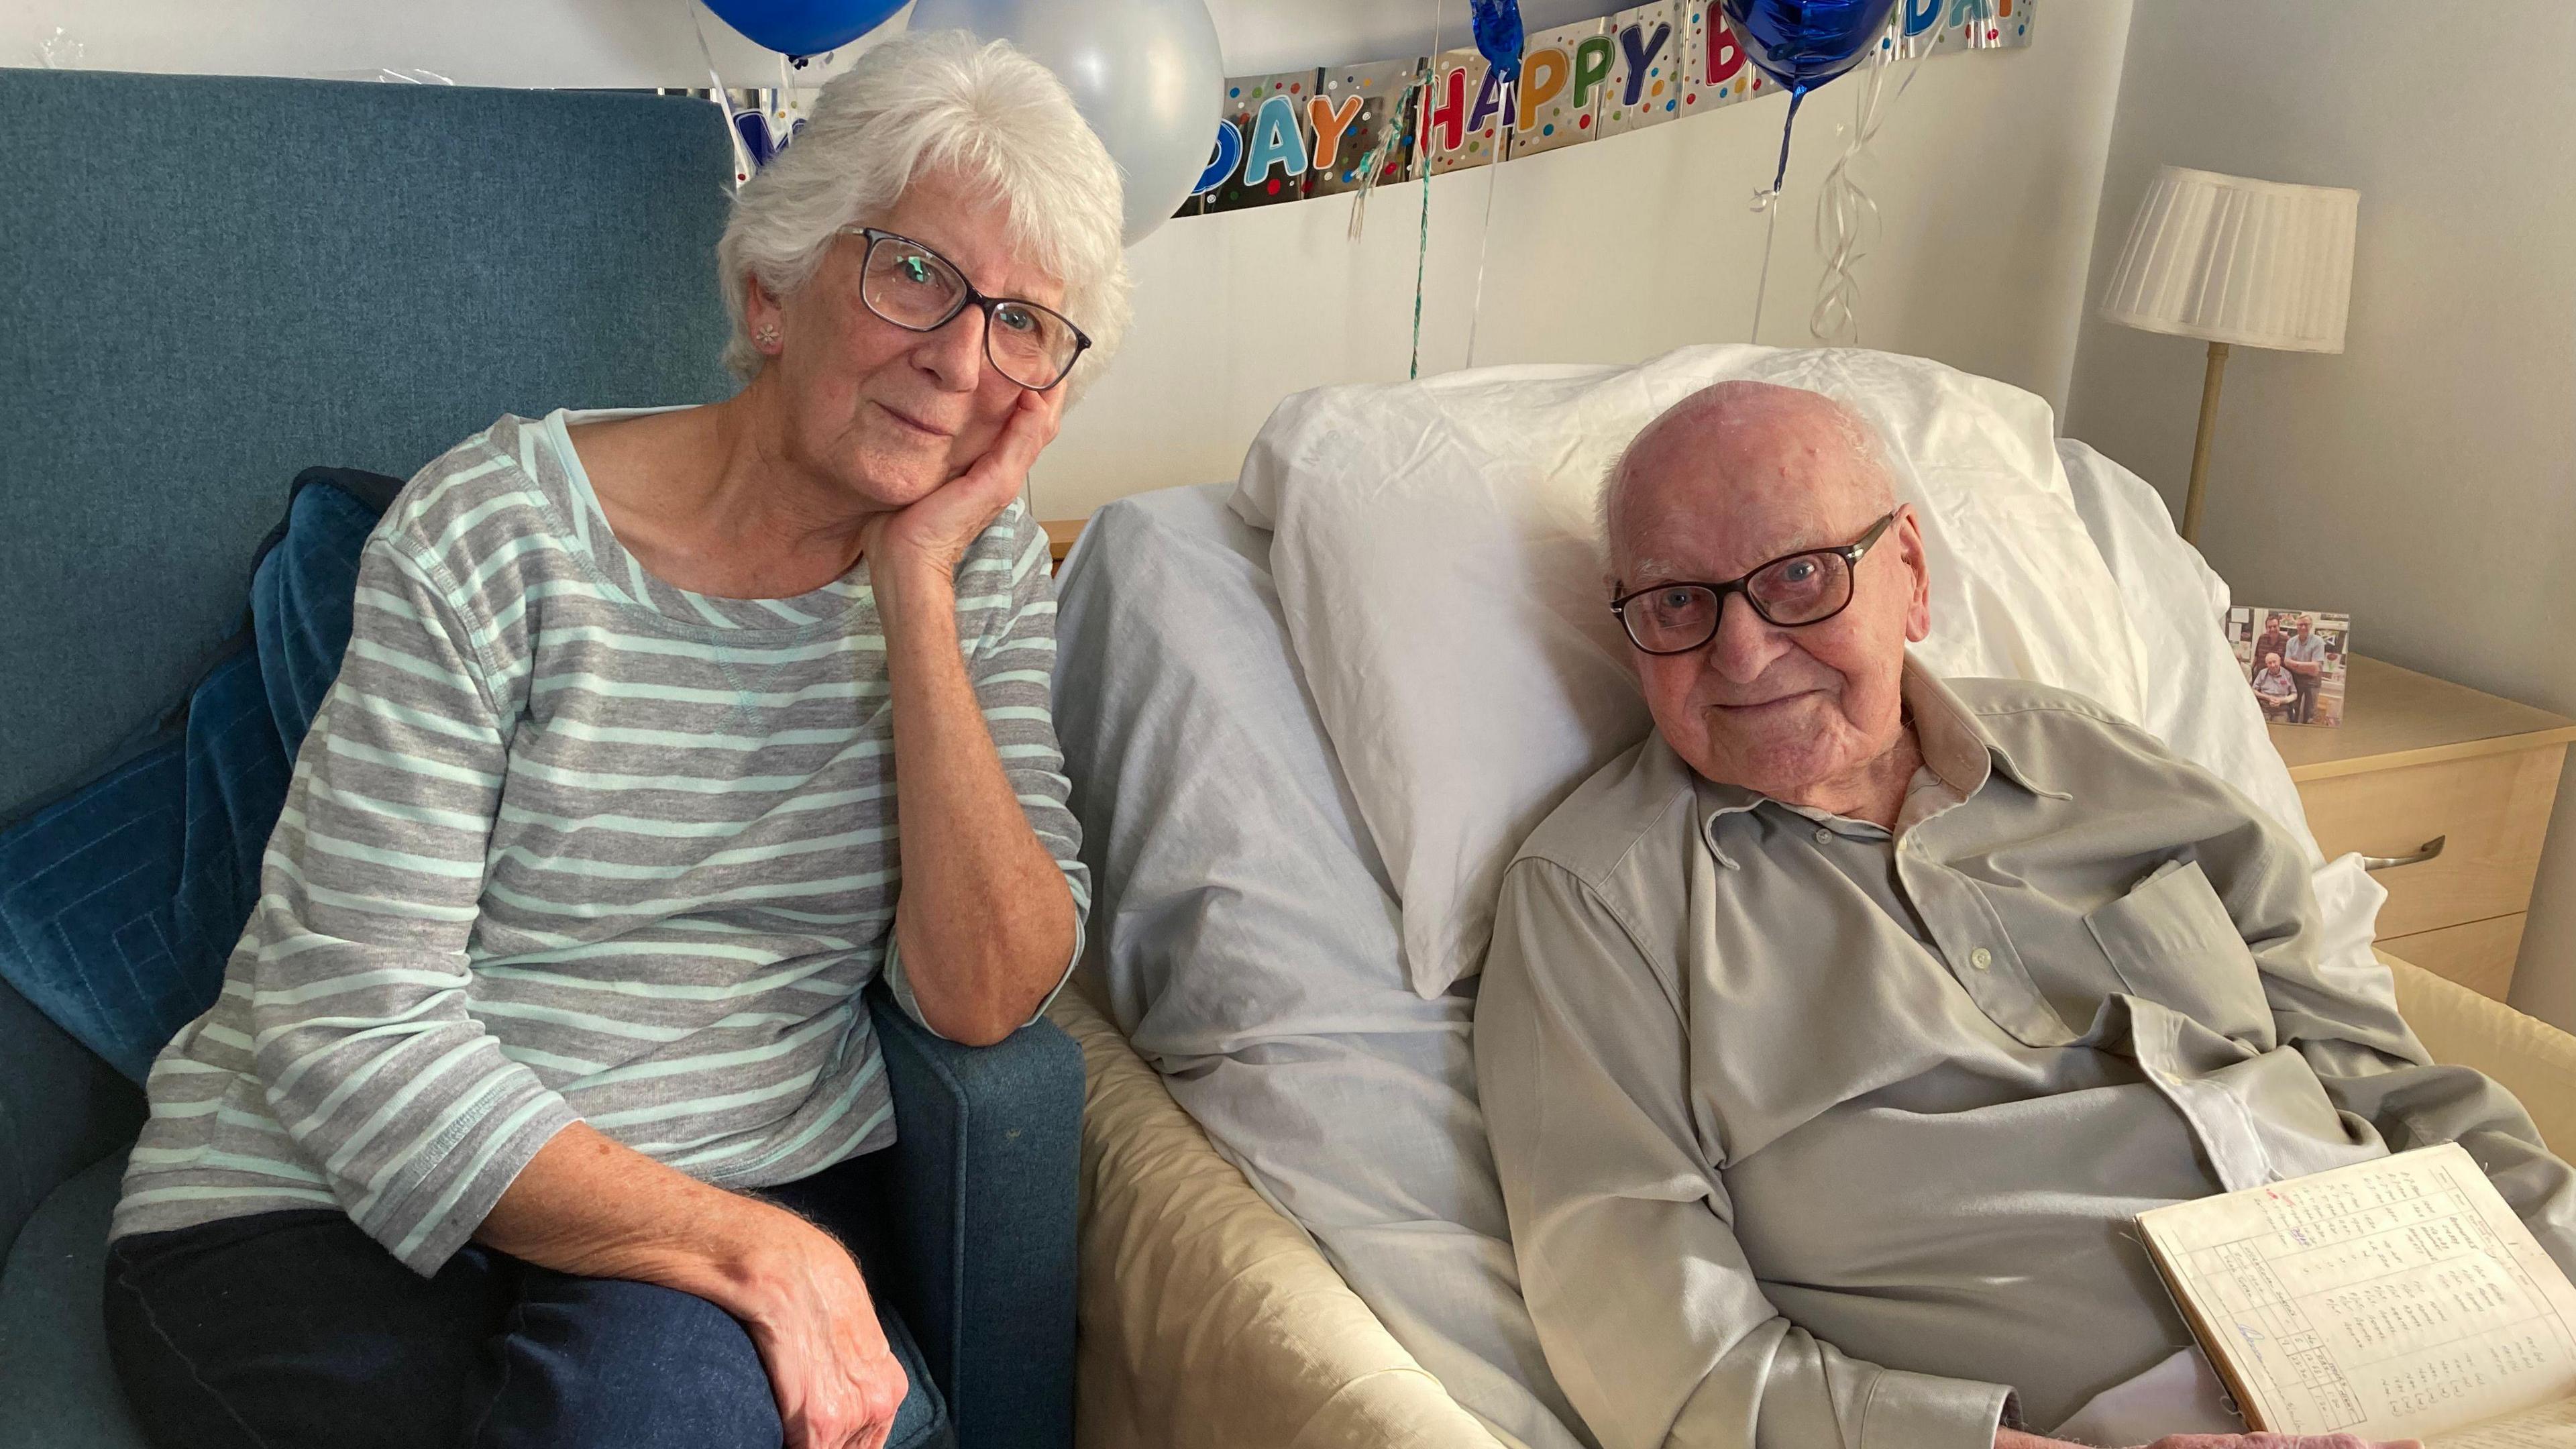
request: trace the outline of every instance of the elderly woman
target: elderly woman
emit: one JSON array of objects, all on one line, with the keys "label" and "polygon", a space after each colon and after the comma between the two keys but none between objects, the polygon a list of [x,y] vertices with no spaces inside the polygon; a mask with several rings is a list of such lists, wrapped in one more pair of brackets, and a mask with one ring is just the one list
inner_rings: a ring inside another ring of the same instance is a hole
[{"label": "elderly woman", "polygon": [[866,1446],[917,1441],[935,1411],[898,1321],[878,1315],[850,1250],[851,1160],[893,1141],[892,1106],[862,991],[877,975],[927,1028],[966,1044],[998,1041],[1039,1011],[1077,954],[1086,887],[1049,712],[1053,606],[1045,540],[1017,498],[1067,399],[1112,351],[1126,316],[1117,173],[1053,76],[1009,48],[935,33],[883,44],[826,87],[797,143],[744,187],[718,252],[744,390],[709,407],[504,418],[419,473],[366,546],[344,670],[309,735],[219,1002],[161,1053],[113,1230],[107,1308],[119,1372],[152,1438],[166,1445]]}]

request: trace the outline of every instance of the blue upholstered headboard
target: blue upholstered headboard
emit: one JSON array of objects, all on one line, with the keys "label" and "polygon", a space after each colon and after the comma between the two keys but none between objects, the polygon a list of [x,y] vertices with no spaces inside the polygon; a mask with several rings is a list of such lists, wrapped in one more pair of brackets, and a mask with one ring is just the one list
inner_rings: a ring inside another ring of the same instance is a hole
[{"label": "blue upholstered headboard", "polygon": [[635,94],[0,69],[0,356],[0,819],[86,775],[174,694],[239,620],[252,550],[281,512],[293,474],[311,463],[353,466],[404,476],[504,412],[705,401],[730,391],[718,361],[724,318],[712,268],[732,158],[718,118],[704,102]]}]

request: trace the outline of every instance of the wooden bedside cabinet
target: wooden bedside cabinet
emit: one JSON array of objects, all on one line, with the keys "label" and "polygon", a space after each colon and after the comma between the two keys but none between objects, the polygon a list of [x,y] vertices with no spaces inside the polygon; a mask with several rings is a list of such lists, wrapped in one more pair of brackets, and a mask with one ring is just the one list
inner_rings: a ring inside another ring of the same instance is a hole
[{"label": "wooden bedside cabinet", "polygon": [[2347,675],[2344,723],[2339,729],[2271,724],[2270,737],[2290,768],[2314,833],[2328,859],[2353,851],[2375,860],[2373,875],[2390,893],[2376,925],[2378,947],[2501,1001],[2508,993],[2567,746],[2576,739],[2576,721],[2355,654]]}]

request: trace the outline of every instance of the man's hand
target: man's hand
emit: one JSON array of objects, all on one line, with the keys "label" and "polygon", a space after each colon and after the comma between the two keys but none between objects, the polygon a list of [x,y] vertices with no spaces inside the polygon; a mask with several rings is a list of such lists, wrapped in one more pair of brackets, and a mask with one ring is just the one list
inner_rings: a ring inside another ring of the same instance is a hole
[{"label": "man's hand", "polygon": [[908,1388],[907,1376],[889,1348],[858,1267],[835,1238],[780,1209],[755,1257],[737,1312],[761,1354],[782,1419],[785,1449],[882,1449]]},{"label": "man's hand", "polygon": [[[2415,1438],[2381,1443],[2349,1434],[2173,1434],[2142,1449],[2425,1449]],[[2085,1449],[2081,1444],[2068,1444],[2062,1439],[2042,1439],[2036,1434],[2023,1434],[2015,1428],[1995,1428],[1993,1449]]]}]

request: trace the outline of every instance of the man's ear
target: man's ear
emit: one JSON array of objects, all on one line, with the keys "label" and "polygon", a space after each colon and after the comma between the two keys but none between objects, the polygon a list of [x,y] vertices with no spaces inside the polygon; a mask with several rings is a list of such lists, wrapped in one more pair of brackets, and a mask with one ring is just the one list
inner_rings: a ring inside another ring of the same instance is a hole
[{"label": "man's ear", "polygon": [[1900,516],[1895,529],[1900,548],[1899,557],[1911,576],[1911,596],[1906,617],[1906,631],[1909,642],[1921,642],[1929,635],[1929,572],[1928,553],[1920,532],[1916,513],[1910,504],[1900,505]]}]

